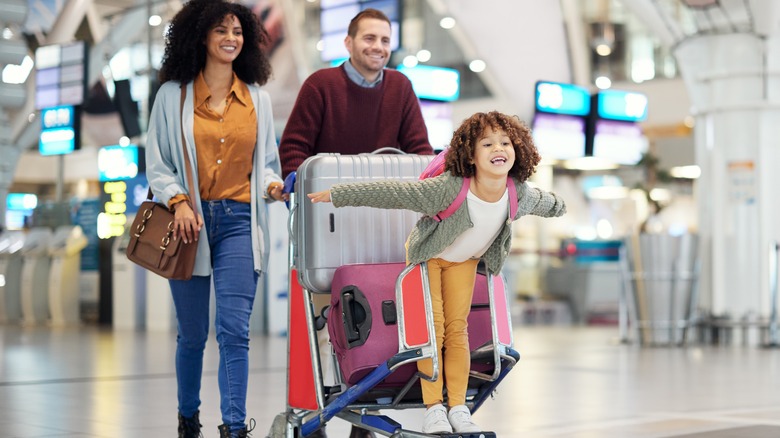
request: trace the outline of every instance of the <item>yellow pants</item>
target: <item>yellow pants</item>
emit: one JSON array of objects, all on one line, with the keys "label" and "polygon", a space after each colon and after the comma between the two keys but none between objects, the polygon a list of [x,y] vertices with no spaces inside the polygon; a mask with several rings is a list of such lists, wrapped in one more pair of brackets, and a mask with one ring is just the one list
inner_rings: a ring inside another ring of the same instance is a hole
[{"label": "yellow pants", "polygon": [[[429,278],[434,322],[439,361],[439,377],[436,382],[421,381],[424,403],[429,406],[443,401],[443,386],[446,381],[449,407],[465,404],[467,386],[470,367],[470,356],[467,318],[470,311],[478,260],[470,260],[459,263],[449,262],[442,259],[430,259],[428,263]],[[428,359],[418,362],[418,370],[430,376],[433,370],[432,360]]]}]

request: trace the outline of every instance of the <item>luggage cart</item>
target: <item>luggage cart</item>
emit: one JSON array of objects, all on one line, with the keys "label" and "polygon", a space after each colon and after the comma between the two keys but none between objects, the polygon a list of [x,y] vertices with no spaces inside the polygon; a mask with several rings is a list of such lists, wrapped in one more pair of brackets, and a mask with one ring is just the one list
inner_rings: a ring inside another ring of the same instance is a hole
[{"label": "luggage cart", "polygon": [[[416,180],[432,157],[401,154],[373,154],[354,155],[323,154],[308,158],[298,170],[297,182],[286,182],[286,187],[295,186],[290,198],[289,230],[290,234],[289,263],[290,273],[287,396],[285,411],[277,415],[268,434],[268,438],[293,438],[309,436],[336,416],[384,437],[440,437],[448,435],[429,435],[406,429],[390,417],[378,412],[424,407],[419,390],[419,379],[438,379],[437,356],[426,264],[403,267],[395,282],[395,307],[398,349],[387,357],[378,358],[376,367],[354,384],[345,383],[339,365],[333,367],[335,386],[326,386],[322,370],[317,330],[323,328],[327,312],[317,315],[312,302],[315,294],[330,294],[335,269],[358,264],[405,264],[404,242],[420,215],[409,211],[346,207],[337,210],[330,204],[312,204],[304,194],[326,189],[336,183],[391,179]],[[514,349],[506,288],[502,277],[484,276],[488,299],[490,338],[485,344],[472,349],[472,368],[466,404],[473,413],[484,403],[520,358]],[[415,366],[414,373],[402,384],[387,384],[388,377],[410,365]],[[417,372],[415,362],[430,358],[434,363],[434,376],[424,376]],[[451,434],[463,438],[488,438],[496,436],[491,431],[473,434]],[[330,315],[330,324],[342,315]]]}]

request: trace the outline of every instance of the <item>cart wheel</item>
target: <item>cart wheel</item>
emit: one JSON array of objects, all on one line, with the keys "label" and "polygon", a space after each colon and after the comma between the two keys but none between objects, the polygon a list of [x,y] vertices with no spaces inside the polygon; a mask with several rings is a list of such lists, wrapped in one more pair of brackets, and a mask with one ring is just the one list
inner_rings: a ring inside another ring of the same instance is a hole
[{"label": "cart wheel", "polygon": [[285,413],[281,413],[275,417],[271,427],[266,438],[287,438],[287,417]]}]

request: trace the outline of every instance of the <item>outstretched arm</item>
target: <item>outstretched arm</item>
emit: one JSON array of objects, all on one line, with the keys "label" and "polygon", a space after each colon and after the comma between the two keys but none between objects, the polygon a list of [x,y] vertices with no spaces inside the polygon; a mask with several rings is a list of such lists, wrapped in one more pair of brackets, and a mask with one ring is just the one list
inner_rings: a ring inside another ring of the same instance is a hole
[{"label": "outstretched arm", "polygon": [[324,190],[326,191],[322,191],[308,194],[306,195],[311,199],[313,203],[326,202],[331,202],[330,191],[331,190]]}]

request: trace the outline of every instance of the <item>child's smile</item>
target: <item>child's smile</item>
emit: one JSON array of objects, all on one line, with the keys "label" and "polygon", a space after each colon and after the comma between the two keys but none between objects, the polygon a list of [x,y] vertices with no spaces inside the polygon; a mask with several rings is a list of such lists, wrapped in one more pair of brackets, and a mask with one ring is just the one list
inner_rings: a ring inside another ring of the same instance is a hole
[{"label": "child's smile", "polygon": [[473,163],[475,164],[477,172],[480,176],[489,176],[489,175],[505,177],[514,164],[515,158],[515,151],[510,139],[503,130],[499,130],[495,131],[491,128],[487,128],[480,139],[478,141],[475,149]]}]

